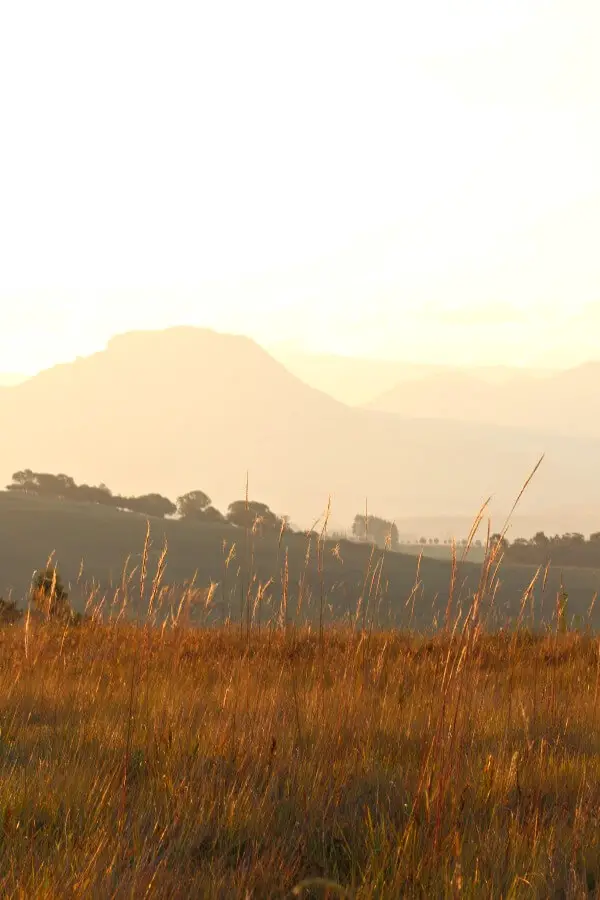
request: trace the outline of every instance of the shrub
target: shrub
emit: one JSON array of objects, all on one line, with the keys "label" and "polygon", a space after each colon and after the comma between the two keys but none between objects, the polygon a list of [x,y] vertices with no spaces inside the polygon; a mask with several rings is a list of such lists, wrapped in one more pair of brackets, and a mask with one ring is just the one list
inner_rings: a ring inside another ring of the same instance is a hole
[{"label": "shrub", "polygon": [[81,621],[81,616],[73,611],[68,601],[68,596],[56,567],[49,566],[36,573],[32,586],[31,599],[35,608],[44,614],[47,618],[74,623]]},{"label": "shrub", "polygon": [[18,609],[15,600],[7,601],[0,597],[0,625],[12,625],[19,621],[23,615],[23,611]]}]

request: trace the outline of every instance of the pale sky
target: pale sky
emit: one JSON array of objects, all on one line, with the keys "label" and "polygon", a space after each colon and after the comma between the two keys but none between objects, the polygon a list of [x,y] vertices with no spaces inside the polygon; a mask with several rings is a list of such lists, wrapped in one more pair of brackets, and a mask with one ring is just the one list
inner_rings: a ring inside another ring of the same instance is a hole
[{"label": "pale sky", "polygon": [[102,347],[113,332],[188,323],[250,334],[265,344],[290,339],[303,348],[428,361],[569,365],[600,354],[600,3],[596,0],[398,0],[390,2],[232,2],[22,1],[0,5],[0,371],[30,372]]}]

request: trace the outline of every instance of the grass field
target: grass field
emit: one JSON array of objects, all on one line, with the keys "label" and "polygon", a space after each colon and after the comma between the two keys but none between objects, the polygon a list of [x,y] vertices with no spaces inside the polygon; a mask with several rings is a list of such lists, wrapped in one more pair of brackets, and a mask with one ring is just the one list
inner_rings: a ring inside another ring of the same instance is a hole
[{"label": "grass field", "polygon": [[[88,614],[83,623],[53,621],[31,606],[17,625],[0,627],[0,896],[56,898],[321,898],[588,897],[600,891],[600,639],[594,636],[595,609],[574,621],[572,584],[591,572],[562,573],[570,595],[559,616],[556,596],[561,574],[503,567],[496,550],[481,564],[456,564],[373,550],[366,545],[308,541],[307,535],[249,539],[234,580],[231,541],[243,542],[233,529],[157,521],[158,542],[151,547],[144,519],[98,508],[0,498],[0,543],[3,565],[17,565],[53,539],[60,560],[74,566],[85,547],[98,576],[134,540],[140,548],[136,570],[112,585],[75,583],[71,595]],[[198,586],[214,583],[210,591],[193,591],[166,577],[172,554],[177,575],[198,558]],[[408,622],[404,629],[385,627],[385,603]],[[268,578],[278,587],[274,599],[267,596]],[[511,628],[490,630],[502,620]]]},{"label": "grass field", "polygon": [[[256,623],[279,618],[284,590],[288,616],[307,621],[345,622],[358,618],[374,626],[431,629],[445,620],[452,569],[449,559],[434,559],[403,553],[382,553],[360,543],[323,541],[321,545],[301,534],[285,534],[281,543],[275,535],[247,539],[243,531],[229,526],[190,524],[180,521],[152,520],[149,567],[154,570],[166,539],[168,546],[164,586],[171,586],[171,598],[176,606],[183,595],[180,587],[194,578],[200,589],[215,584],[210,610],[197,611],[197,622],[222,623],[229,619],[238,620],[249,604]],[[92,505],[47,501],[0,492],[0,596],[25,597],[34,569],[42,568],[53,550],[74,606],[81,611],[90,593],[105,597],[105,606],[113,604],[127,558],[130,571],[140,564],[148,522],[141,516]],[[600,629],[600,604],[592,604],[600,583],[600,573],[590,569],[563,571],[551,569],[546,579],[538,576],[527,607],[527,624],[552,626],[561,576],[569,595],[568,612],[571,623]],[[514,622],[520,614],[522,595],[536,574],[532,567],[504,565],[494,592],[482,598],[482,607],[494,627]],[[457,567],[452,610],[468,606],[481,578],[481,562],[464,562]],[[472,547],[468,559],[478,550]]]},{"label": "grass field", "polygon": [[33,621],[0,631],[0,895],[4,897],[159,897],[280,898],[296,896],[376,898],[421,897],[563,898],[596,896],[600,882],[599,641],[584,635],[486,636],[477,625],[430,640],[414,635],[329,629],[322,636],[294,630],[148,629],[122,623],[84,625],[71,630]]}]

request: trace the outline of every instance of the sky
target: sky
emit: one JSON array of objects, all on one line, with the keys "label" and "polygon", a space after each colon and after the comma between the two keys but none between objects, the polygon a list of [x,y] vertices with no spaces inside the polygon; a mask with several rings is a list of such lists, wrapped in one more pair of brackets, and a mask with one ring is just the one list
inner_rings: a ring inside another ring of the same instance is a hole
[{"label": "sky", "polygon": [[566,366],[600,356],[600,165],[600,4],[595,0],[438,0],[255,2],[34,2],[0,5],[0,371],[28,373],[101,348],[112,333],[188,323],[251,335],[265,345],[283,341],[300,349],[422,361]]}]

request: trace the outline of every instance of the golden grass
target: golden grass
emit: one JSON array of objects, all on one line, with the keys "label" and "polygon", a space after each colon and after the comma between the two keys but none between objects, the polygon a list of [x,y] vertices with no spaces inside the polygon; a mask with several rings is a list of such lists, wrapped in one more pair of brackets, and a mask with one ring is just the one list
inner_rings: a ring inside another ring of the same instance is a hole
[{"label": "golden grass", "polygon": [[326,629],[319,634],[275,627],[242,634],[238,625],[211,631],[181,627],[154,629],[121,622],[64,627],[33,621],[0,630],[0,897],[287,897],[291,896],[412,897],[583,897],[600,886],[599,640],[585,635],[485,635],[475,623],[433,639],[395,633]]}]

